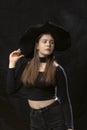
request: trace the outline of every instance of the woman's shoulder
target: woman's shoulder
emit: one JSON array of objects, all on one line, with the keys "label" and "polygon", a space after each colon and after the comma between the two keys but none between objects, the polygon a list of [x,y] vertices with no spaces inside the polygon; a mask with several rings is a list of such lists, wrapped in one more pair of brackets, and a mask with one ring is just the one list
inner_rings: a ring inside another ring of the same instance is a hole
[{"label": "woman's shoulder", "polygon": [[59,63],[55,60],[53,63],[55,67],[58,67],[59,65]]},{"label": "woman's shoulder", "polygon": [[27,59],[25,57],[21,57],[20,60],[19,58],[16,64],[17,65],[27,62]]},{"label": "woman's shoulder", "polygon": [[62,78],[60,79],[65,79],[67,82],[67,76],[65,68],[59,64],[57,63],[59,62],[54,62],[56,67],[56,76]]},{"label": "woman's shoulder", "polygon": [[55,68],[56,66],[56,69],[63,69],[63,68],[55,59],[54,64]]},{"label": "woman's shoulder", "polygon": [[26,59],[25,57],[21,57],[17,62],[15,68],[15,70],[16,72],[24,70],[24,69],[29,61],[31,59]]},{"label": "woman's shoulder", "polygon": [[65,71],[63,67],[64,66],[62,66],[56,61],[54,61],[54,66],[56,67],[56,71],[59,72],[65,73]]},{"label": "woman's shoulder", "polygon": [[16,66],[16,67],[20,66],[24,64],[26,64],[31,60],[24,57],[22,57],[17,61]]}]

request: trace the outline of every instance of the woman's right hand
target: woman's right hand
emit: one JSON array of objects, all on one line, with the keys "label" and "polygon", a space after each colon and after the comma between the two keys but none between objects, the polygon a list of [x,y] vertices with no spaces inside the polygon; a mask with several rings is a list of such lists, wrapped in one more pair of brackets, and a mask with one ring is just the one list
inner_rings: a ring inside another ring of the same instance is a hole
[{"label": "woman's right hand", "polygon": [[14,68],[17,61],[22,57],[23,57],[25,56],[21,54],[21,50],[19,49],[17,50],[16,50],[10,53],[9,58],[9,68]]}]

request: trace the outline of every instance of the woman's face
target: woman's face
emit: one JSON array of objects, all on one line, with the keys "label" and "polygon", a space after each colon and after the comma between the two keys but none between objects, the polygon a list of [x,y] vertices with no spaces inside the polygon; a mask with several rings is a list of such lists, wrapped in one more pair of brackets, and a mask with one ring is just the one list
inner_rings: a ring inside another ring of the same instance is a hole
[{"label": "woman's face", "polygon": [[36,47],[38,51],[38,53],[40,57],[48,56],[48,55],[52,54],[52,53],[54,49],[54,41],[53,37],[49,34],[43,34],[39,40],[38,44],[37,42],[37,47]]}]

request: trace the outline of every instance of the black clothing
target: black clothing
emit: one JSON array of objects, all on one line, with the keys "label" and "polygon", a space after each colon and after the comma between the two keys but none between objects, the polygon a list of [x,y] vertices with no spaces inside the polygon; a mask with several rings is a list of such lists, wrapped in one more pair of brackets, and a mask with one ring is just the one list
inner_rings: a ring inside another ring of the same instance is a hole
[{"label": "black clothing", "polygon": [[31,126],[30,124],[31,130],[67,130],[66,125],[65,127],[65,123],[64,116],[62,111],[62,107],[58,101],[58,100],[56,101],[50,105],[49,105],[46,107],[42,108],[38,110],[39,109],[32,109],[31,107],[30,112]]},{"label": "black clothing", "polygon": [[69,96],[68,89],[67,79],[64,69],[59,65],[56,69],[56,86],[52,86],[54,85],[48,87],[44,82],[40,82],[41,74],[42,76],[43,72],[39,72],[37,80],[37,84],[36,82],[35,87],[32,87],[32,85],[28,87],[27,85],[27,87],[23,86],[24,85],[20,82],[20,78],[23,71],[25,67],[28,62],[28,60],[24,58],[21,58],[17,63],[15,68],[13,68],[8,70],[7,81],[7,90],[8,94],[13,94],[17,92],[21,93],[24,97],[24,98],[34,100],[39,100],[37,101],[44,100],[45,100],[57,98],[59,102],[60,103],[61,103],[62,108],[64,115],[65,120],[65,124],[68,130],[68,128],[73,128],[73,122],[72,111],[71,104]]},{"label": "black clothing", "polygon": [[41,63],[46,63],[47,61],[47,59],[48,61],[50,57],[48,56],[44,57],[39,57],[40,64]]}]

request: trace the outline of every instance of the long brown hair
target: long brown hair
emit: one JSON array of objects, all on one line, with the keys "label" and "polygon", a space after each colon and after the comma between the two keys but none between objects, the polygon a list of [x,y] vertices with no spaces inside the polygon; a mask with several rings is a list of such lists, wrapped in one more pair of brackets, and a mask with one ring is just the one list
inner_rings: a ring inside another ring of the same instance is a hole
[{"label": "long brown hair", "polygon": [[[29,62],[25,68],[21,78],[22,81],[25,86],[29,84],[35,85],[35,81],[37,78],[39,71],[40,62],[38,54],[38,51],[36,47],[38,43],[40,38],[45,34],[48,34],[53,35],[49,33],[44,33],[40,35],[39,35],[36,40],[35,43],[36,43],[35,46],[34,51],[34,55],[31,61],[29,61]],[[49,57],[46,64],[45,70],[42,77],[42,81],[43,79],[47,85],[54,85],[55,83],[55,74],[56,66],[54,64],[54,57],[53,52]]]}]

